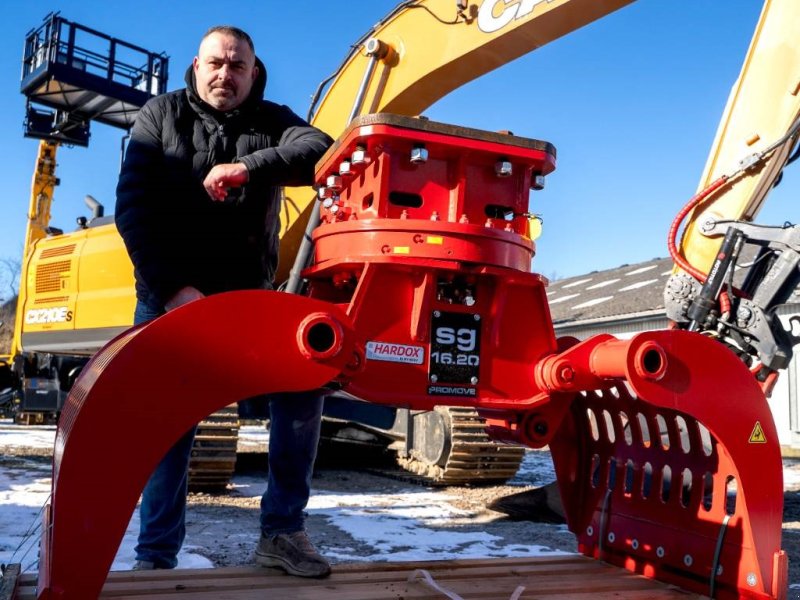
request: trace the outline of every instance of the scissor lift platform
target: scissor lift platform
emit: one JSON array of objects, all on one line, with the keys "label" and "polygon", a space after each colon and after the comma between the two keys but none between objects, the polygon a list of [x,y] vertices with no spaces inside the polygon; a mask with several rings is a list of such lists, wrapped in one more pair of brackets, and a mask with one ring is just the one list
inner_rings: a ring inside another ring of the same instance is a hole
[{"label": "scissor lift platform", "polygon": [[[30,31],[26,36],[22,68],[21,91],[29,100],[26,136],[53,139],[79,145],[88,144],[88,123],[93,120],[122,129],[129,129],[139,109],[151,97],[166,91],[168,60],[167,55],[152,52],[67,20],[57,14],[49,14],[41,26]],[[30,104],[37,104],[57,111],[55,115],[35,108]]]}]

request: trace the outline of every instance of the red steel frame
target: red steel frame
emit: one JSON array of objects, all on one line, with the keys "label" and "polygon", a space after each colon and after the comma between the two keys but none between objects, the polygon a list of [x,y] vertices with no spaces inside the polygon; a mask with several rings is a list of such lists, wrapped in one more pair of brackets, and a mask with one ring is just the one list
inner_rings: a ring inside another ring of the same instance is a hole
[{"label": "red steel frame", "polygon": [[[583,554],[717,598],[786,598],[787,559],[780,547],[783,483],[777,435],[765,397],[747,368],[725,346],[698,334],[676,331],[642,333],[625,342],[603,334],[582,342],[555,338],[545,294],[546,281],[529,270],[535,247],[527,235],[529,188],[555,168],[555,149],[543,142],[388,115],[373,115],[357,119],[318,165],[323,224],[315,231],[316,257],[306,272],[311,299],[272,292],[235,292],[194,302],[119,337],[93,359],[70,394],[57,435],[52,501],[45,518],[45,534],[40,555],[39,598],[73,600],[97,597],[144,482],[165,450],[195,422],[233,401],[262,393],[316,388],[334,380],[352,394],[370,401],[425,410],[441,404],[474,406],[487,418],[492,436],[538,448],[549,443],[569,523]],[[103,496],[91,495],[98,473],[108,474]],[[170,366],[154,382],[145,377],[153,364]]]}]

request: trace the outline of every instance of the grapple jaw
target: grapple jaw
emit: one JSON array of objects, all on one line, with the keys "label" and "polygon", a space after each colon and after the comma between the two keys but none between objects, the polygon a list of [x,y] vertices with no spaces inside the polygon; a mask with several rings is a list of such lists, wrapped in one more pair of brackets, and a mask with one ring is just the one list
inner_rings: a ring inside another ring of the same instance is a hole
[{"label": "grapple jaw", "polygon": [[784,598],[787,590],[787,557],[780,547],[783,500],[782,466],[776,430],[763,392],[745,365],[723,345],[701,335],[678,331],[643,332],[624,343],[601,335],[542,362],[536,373],[549,380],[555,389],[575,389],[568,413],[549,443],[570,529],[575,533],[583,554],[716,598]]},{"label": "grapple jaw", "polygon": [[60,419],[56,438],[51,501],[45,513],[39,564],[38,595],[39,600],[87,600],[98,596],[144,485],[163,455],[187,430],[213,412],[236,401],[271,392],[288,392],[316,389],[345,372],[355,355],[354,337],[346,316],[335,305],[265,290],[222,294],[189,304],[148,323],[133,328],[109,343],[87,364],[69,396]]}]

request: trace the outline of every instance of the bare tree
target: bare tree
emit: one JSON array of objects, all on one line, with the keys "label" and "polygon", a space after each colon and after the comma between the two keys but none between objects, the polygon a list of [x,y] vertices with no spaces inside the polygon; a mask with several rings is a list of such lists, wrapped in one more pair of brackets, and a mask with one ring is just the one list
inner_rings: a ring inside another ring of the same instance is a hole
[{"label": "bare tree", "polygon": [[0,303],[16,296],[19,284],[21,271],[21,259],[7,258],[0,258]]}]

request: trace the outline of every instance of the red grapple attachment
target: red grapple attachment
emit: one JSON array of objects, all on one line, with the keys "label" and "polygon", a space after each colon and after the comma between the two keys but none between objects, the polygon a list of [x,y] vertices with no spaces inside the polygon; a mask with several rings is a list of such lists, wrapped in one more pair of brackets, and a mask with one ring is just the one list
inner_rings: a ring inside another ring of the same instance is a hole
[{"label": "red grapple attachment", "polygon": [[555,168],[555,148],[546,142],[387,114],[358,117],[318,164],[317,181],[320,186],[322,223],[315,232],[315,261],[303,274],[310,282],[310,295],[345,306],[366,341],[364,371],[349,383],[348,392],[371,401],[423,409],[448,404],[514,409],[548,400],[531,377],[533,364],[556,349],[542,277],[529,271],[535,247],[528,233],[530,188]]},{"label": "red grapple attachment", "polygon": [[698,335],[675,331],[642,334],[625,342],[603,334],[575,346],[575,340],[555,341],[541,277],[528,271],[534,245],[526,236],[529,190],[554,168],[554,149],[543,142],[388,115],[374,115],[356,120],[318,166],[322,224],[315,233],[315,265],[303,273],[311,283],[311,295],[344,305],[367,345],[363,371],[349,382],[348,391],[367,400],[424,409],[437,404],[473,405],[487,418],[492,436],[537,447],[550,443],[570,525],[584,553],[700,593],[726,597],[778,598],[785,594],[787,563],[779,545],[782,514],[782,470],[777,437],[765,396],[747,368],[723,345]]},{"label": "red grapple attachment", "polygon": [[[527,235],[529,194],[555,166],[555,151],[548,143],[390,115],[373,115],[357,119],[322,160],[318,171],[323,224],[315,232],[315,264],[304,271],[313,299],[268,292],[242,292],[212,297],[188,305],[116,339],[90,362],[70,395],[57,438],[52,499],[40,561],[39,598],[85,599],[97,596],[141,488],[160,457],[192,424],[232,401],[267,392],[312,389],[334,379],[348,392],[369,401],[425,410],[443,404],[473,406],[487,418],[492,436],[537,447],[550,445],[569,524],[584,554],[717,598],[786,598],[787,560],[781,549],[782,471],[776,432],[764,394],[746,367],[724,346],[699,334],[677,331],[642,333],[625,342],[604,334],[582,341],[555,338],[545,294],[545,279],[529,271],[534,245]],[[106,496],[92,497],[97,472],[107,474]],[[168,365],[156,383],[142,376],[155,364]]]}]

